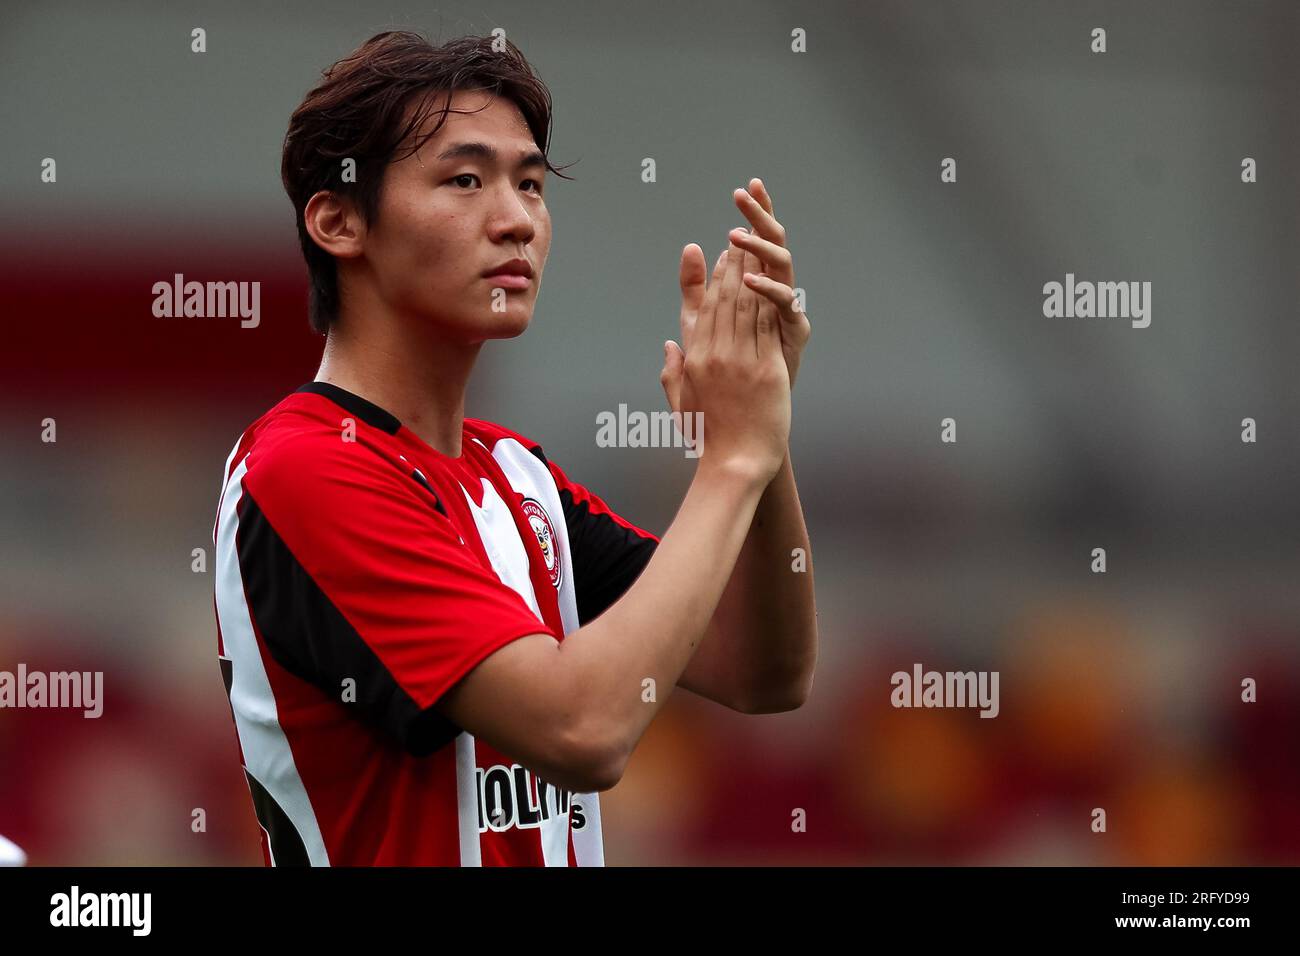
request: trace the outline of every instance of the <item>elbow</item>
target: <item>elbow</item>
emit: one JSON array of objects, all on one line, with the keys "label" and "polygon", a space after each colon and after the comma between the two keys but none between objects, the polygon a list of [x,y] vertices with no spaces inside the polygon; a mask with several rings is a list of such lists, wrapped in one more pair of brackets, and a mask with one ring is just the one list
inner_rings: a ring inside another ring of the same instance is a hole
[{"label": "elbow", "polygon": [[811,695],[819,647],[816,613],[814,609],[806,625],[799,632],[799,638],[790,642],[791,654],[783,663],[768,666],[764,673],[753,676],[733,709],[746,714],[772,714],[793,711],[802,707]]},{"label": "elbow", "polygon": [[630,753],[613,730],[605,721],[590,721],[576,724],[566,731],[561,748],[564,780],[556,780],[571,791],[583,793],[600,792],[611,789],[620,782],[625,771]]},{"label": "elbow", "polygon": [[587,786],[585,792],[601,792],[609,790],[616,786],[621,780],[625,771],[627,762],[626,757],[616,752],[612,752],[601,755],[587,766]]},{"label": "elbow", "polygon": [[753,696],[742,702],[742,706],[735,708],[742,713],[753,715],[784,713],[800,709],[807,701],[811,692],[811,672],[806,679],[786,681],[760,695]]},{"label": "elbow", "polygon": [[782,713],[797,710],[807,702],[811,694],[815,670],[815,661],[810,661],[807,665],[796,670],[771,677],[760,687],[756,687],[742,697],[733,709],[748,715],[756,715]]}]

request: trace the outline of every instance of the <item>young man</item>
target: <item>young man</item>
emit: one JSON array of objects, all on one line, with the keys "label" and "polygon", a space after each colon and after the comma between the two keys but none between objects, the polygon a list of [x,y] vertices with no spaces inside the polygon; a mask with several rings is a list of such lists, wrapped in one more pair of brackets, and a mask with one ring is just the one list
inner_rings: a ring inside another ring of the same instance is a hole
[{"label": "young man", "polygon": [[697,475],[663,540],[622,518],[521,434],[464,415],[465,386],[483,342],[519,336],[529,325],[550,243],[551,223],[543,196],[550,122],[550,96],[515,47],[469,37],[435,48],[414,34],[386,32],[330,68],[291,118],[281,167],[311,277],[311,324],[328,335],[319,374],[249,426],[228,458],[214,533],[219,656],[268,864],[602,865],[598,791],[615,786],[637,741],[677,685],[747,714],[798,708],[809,692],[817,650],[812,575],[791,553],[809,546],[788,457],[790,390],[809,323],[794,307],[792,265],[767,194],[757,179],[735,197],[755,231],[738,230],[708,280],[700,247],[686,246],[681,265],[683,348],[668,342],[662,380],[673,409],[704,416]]}]

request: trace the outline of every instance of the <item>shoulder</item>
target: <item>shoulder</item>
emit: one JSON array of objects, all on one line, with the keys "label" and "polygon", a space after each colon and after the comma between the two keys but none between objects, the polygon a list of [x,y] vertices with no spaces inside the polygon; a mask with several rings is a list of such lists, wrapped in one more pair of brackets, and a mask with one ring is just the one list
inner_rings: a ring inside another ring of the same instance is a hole
[{"label": "shoulder", "polygon": [[401,474],[389,460],[394,454],[374,430],[363,424],[350,424],[333,420],[314,405],[286,400],[254,424],[245,443],[246,486],[268,498],[273,497],[285,504],[308,507],[319,504],[322,496],[338,497],[350,491],[362,491],[394,480]]},{"label": "shoulder", "polygon": [[[332,575],[338,567],[361,568],[395,567],[402,555],[418,554],[427,562],[434,553],[450,554],[449,562],[459,561],[458,540],[439,494],[426,484],[422,484],[397,447],[367,428],[344,435],[337,424],[285,415],[263,425],[248,448],[236,511],[244,545],[268,561],[281,560],[290,554],[312,574]],[[257,541],[279,542],[274,548],[257,552]]]}]

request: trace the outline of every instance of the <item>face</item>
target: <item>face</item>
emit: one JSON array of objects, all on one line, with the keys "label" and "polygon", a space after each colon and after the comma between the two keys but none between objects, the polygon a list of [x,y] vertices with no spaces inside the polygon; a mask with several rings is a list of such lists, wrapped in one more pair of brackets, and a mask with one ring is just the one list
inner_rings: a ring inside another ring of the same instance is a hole
[{"label": "face", "polygon": [[[507,99],[481,92],[458,92],[452,96],[451,111],[442,127],[415,152],[389,165],[380,193],[378,217],[364,229],[361,271],[379,297],[404,321],[435,324],[440,334],[466,344],[521,335],[531,318],[551,240],[551,223],[543,196],[547,168],[518,107]],[[491,271],[509,263],[529,275],[488,275]],[[447,94],[441,94],[422,134],[436,123]]]}]

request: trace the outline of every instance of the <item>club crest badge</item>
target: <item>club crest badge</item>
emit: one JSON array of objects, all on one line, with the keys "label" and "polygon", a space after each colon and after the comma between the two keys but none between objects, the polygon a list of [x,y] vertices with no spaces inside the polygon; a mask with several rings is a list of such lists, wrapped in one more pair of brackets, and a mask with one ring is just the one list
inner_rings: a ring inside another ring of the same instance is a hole
[{"label": "club crest badge", "polygon": [[562,577],[562,564],[559,553],[559,543],[552,524],[546,512],[539,502],[531,498],[525,498],[522,503],[522,509],[530,524],[539,544],[553,586],[559,589]]}]

